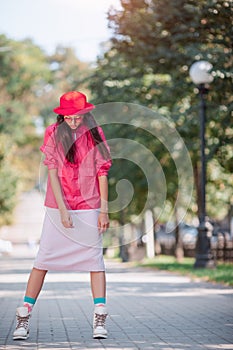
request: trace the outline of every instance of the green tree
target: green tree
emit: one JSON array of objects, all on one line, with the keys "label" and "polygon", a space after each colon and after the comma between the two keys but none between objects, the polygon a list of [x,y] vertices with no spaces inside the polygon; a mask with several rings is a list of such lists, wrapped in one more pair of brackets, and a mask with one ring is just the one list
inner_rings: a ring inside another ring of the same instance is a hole
[{"label": "green tree", "polygon": [[0,81],[0,141],[2,145],[7,140],[7,147],[2,147],[0,156],[1,206],[0,212],[2,219],[0,224],[9,221],[10,214],[16,201],[17,192],[29,189],[36,185],[38,179],[41,156],[39,149],[42,139],[42,135],[36,132],[35,122],[41,117],[45,125],[55,121],[56,117],[52,110],[57,104],[61,94],[69,90],[80,89],[90,94],[86,86],[86,82],[85,77],[90,74],[90,68],[87,64],[82,62],[76,57],[73,48],[58,47],[53,55],[49,56],[39,47],[30,40],[16,41],[9,39],[4,35],[0,35],[0,68],[1,72]]},{"label": "green tree", "polygon": [[16,197],[21,184],[27,180],[32,184],[30,176],[32,174],[31,170],[35,162],[34,158],[29,156],[38,140],[35,134],[35,129],[33,123],[33,115],[38,115],[37,88],[46,82],[49,77],[49,68],[44,54],[42,50],[33,44],[30,40],[26,40],[19,42],[8,39],[5,35],[0,35],[0,68],[1,72],[0,81],[0,99],[1,103],[0,108],[0,131],[1,153],[0,171],[1,193],[1,205],[0,209],[1,217],[1,224],[9,222],[11,213],[16,202]]},{"label": "green tree", "polygon": [[11,213],[14,208],[15,204],[15,194],[17,183],[17,176],[11,163],[13,153],[14,149],[12,147],[10,140],[5,136],[7,135],[0,134],[0,193],[0,226],[7,224],[11,222]]},{"label": "green tree", "polygon": [[[210,92],[207,97],[208,110],[207,131],[207,143],[208,161],[215,160],[220,164],[222,175],[227,177],[226,185],[228,196],[224,195],[224,200],[229,202],[231,197],[229,172],[232,171],[232,129],[230,128],[232,99],[230,93],[231,89],[231,41],[230,37],[231,27],[230,15],[231,11],[230,1],[202,0],[198,2],[191,0],[153,0],[149,1],[133,0],[121,0],[122,10],[110,10],[109,15],[109,25],[114,31],[109,50],[99,59],[97,69],[90,82],[91,89],[96,92],[96,102],[115,101],[137,102],[152,108],[156,106],[160,108],[166,107],[180,134],[184,138],[192,159],[195,177],[197,203],[199,208],[200,189],[199,182],[200,163],[199,126],[197,99],[197,90],[189,78],[188,69],[195,60],[204,59],[209,60],[214,66],[213,73],[215,77],[214,83],[210,88]],[[208,211],[214,215],[222,203],[212,203],[208,201]],[[170,201],[174,196],[175,192],[170,191]],[[218,187],[216,183],[216,191]]]}]

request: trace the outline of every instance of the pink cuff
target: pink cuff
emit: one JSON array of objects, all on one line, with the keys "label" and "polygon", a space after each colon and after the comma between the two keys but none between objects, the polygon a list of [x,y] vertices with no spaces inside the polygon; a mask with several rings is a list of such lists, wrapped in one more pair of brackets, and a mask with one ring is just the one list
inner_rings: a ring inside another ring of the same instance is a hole
[{"label": "pink cuff", "polygon": [[98,178],[100,176],[108,176],[108,172],[103,170],[100,170],[97,174]]},{"label": "pink cuff", "polygon": [[59,167],[55,164],[45,164],[49,170],[52,169],[56,169]]}]

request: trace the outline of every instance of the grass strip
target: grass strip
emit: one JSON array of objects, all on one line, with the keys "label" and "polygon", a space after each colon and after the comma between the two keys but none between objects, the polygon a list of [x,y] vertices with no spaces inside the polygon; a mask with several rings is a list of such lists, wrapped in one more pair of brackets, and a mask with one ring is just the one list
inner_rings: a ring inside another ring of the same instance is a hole
[{"label": "grass strip", "polygon": [[202,280],[215,282],[220,283],[224,283],[225,285],[232,286],[233,284],[233,263],[226,263],[218,262],[215,269],[209,269],[205,268],[199,269],[193,267],[195,260],[194,258],[184,258],[181,263],[176,261],[175,257],[171,256],[159,255],[161,256],[156,257],[152,259],[145,259],[141,262],[136,264],[137,266],[148,267],[161,270],[166,270],[172,272],[177,272],[183,275],[187,275],[191,277],[197,277]]}]

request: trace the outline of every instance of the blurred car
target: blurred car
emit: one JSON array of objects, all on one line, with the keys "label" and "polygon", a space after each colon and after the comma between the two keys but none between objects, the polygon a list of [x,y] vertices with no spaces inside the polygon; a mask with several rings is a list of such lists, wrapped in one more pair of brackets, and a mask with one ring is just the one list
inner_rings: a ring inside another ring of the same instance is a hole
[{"label": "blurred car", "polygon": [[[230,233],[226,231],[221,229],[218,225],[212,222],[206,221],[207,234],[210,239],[212,248],[220,247],[225,244],[224,242],[232,240],[231,239]],[[157,229],[155,233],[158,241],[161,245],[166,247],[166,248],[170,249],[175,246],[176,238],[175,226],[172,222],[168,224],[160,225]],[[181,222],[179,225],[179,231],[183,245],[184,249],[195,249],[198,236],[198,227]]]},{"label": "blurred car", "polygon": [[184,223],[181,223],[179,227],[180,229],[181,238],[184,246],[189,246],[189,250],[191,248],[195,248],[198,234],[198,229],[194,226],[188,225]]}]

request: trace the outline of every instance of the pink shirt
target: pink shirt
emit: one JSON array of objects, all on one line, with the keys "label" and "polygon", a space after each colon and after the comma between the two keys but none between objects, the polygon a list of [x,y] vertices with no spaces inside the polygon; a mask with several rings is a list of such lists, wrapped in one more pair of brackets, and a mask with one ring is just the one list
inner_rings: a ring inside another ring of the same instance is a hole
[{"label": "pink shirt", "polygon": [[[108,171],[112,164],[111,160],[105,160],[95,145],[90,132],[85,125],[81,125],[73,133],[74,141],[76,144],[76,152],[75,165],[66,160],[61,144],[57,145],[55,138],[55,134],[58,124],[56,123],[47,127],[45,133],[44,142],[40,149],[45,155],[44,164],[50,169],[58,169],[58,176],[63,194],[64,201],[68,209],[74,210],[83,209],[95,209],[100,207],[100,197],[98,176],[108,175]],[[48,176],[45,206],[53,208],[58,208],[51,186],[50,179]],[[98,130],[107,148],[109,149],[103,132],[102,128],[98,126]]]}]

